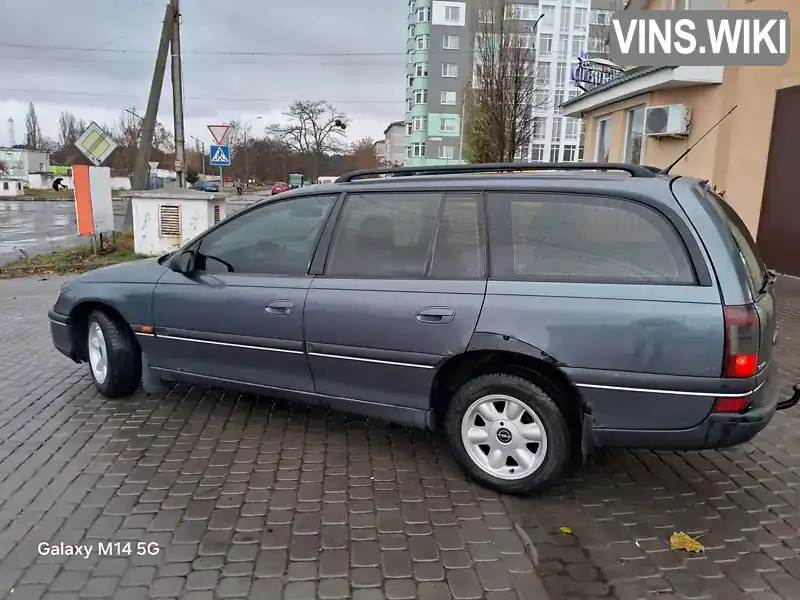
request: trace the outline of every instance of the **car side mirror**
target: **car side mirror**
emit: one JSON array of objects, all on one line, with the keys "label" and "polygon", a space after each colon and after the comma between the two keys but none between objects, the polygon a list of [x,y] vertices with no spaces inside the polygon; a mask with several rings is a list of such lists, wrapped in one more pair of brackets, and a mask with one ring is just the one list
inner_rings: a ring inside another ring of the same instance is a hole
[{"label": "car side mirror", "polygon": [[180,254],[174,255],[170,263],[170,269],[174,271],[188,276],[194,271],[195,253],[193,250],[183,250]]}]

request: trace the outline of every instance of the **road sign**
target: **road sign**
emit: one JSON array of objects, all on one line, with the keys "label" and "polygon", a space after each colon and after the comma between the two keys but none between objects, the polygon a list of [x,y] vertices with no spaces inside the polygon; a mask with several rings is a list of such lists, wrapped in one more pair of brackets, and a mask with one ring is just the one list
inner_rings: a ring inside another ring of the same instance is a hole
[{"label": "road sign", "polygon": [[210,145],[210,164],[213,166],[230,166],[231,162],[230,155],[230,147],[225,145]]},{"label": "road sign", "polygon": [[223,125],[208,125],[207,127],[212,136],[213,139],[220,145],[226,142],[229,129],[229,125],[221,124]]},{"label": "road sign", "polygon": [[148,163],[149,166],[151,171],[152,171],[158,168],[159,162],[155,161],[152,161]]},{"label": "road sign", "polygon": [[93,121],[89,126],[75,142],[75,146],[90,160],[97,166],[101,165],[118,146],[109,135],[105,132]]}]

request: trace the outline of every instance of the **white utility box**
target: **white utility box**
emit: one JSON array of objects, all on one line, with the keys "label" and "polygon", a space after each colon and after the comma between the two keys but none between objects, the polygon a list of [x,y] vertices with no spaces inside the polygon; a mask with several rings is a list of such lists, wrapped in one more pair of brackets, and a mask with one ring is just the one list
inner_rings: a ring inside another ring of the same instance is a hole
[{"label": "white utility box", "polygon": [[226,203],[224,195],[210,193],[187,189],[159,189],[132,193],[124,197],[129,197],[132,204],[135,252],[150,255],[161,255],[175,250],[226,217]]}]

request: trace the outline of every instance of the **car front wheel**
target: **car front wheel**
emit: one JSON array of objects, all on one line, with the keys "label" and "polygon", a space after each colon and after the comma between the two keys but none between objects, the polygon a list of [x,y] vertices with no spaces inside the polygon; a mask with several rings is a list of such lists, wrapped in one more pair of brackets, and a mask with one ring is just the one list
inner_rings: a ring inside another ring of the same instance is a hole
[{"label": "car front wheel", "polygon": [[555,402],[543,390],[526,379],[506,374],[489,374],[470,380],[456,392],[449,406],[446,421],[447,434],[457,460],[471,478],[502,493],[517,494],[529,494],[554,483],[560,479],[568,463],[570,454],[569,426]]},{"label": "car front wheel", "polygon": [[103,311],[95,311],[89,316],[87,331],[87,356],[94,383],[101,394],[109,398],[115,398],[132,394],[138,389],[141,381],[141,356],[132,334],[125,326],[118,323]]}]

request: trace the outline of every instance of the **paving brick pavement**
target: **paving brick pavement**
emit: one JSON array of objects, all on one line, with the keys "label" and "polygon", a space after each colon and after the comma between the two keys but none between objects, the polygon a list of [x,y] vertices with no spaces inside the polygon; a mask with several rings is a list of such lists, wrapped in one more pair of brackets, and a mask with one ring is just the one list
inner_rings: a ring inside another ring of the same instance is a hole
[{"label": "paving brick pavement", "polygon": [[[95,394],[85,367],[72,364],[51,348],[45,312],[55,297],[59,279],[0,280],[0,597],[16,600],[110,598],[118,600],[243,598],[464,599],[543,599],[536,572],[542,575],[552,600],[639,599],[788,600],[800,599],[800,411],[778,415],[767,431],[750,444],[722,452],[678,453],[602,451],[563,484],[534,499],[503,497],[465,482],[442,442],[415,431],[349,419],[342,415],[218,390],[179,387],[168,394],[110,401]],[[779,280],[781,338],[778,355],[787,388],[800,377],[800,281]],[[700,536],[707,552],[694,556],[668,549],[668,537],[675,530]],[[89,558],[39,555],[40,542],[91,545],[95,551]],[[98,556],[99,542],[121,541],[113,556]],[[137,555],[137,542],[157,545],[158,554]]]}]

